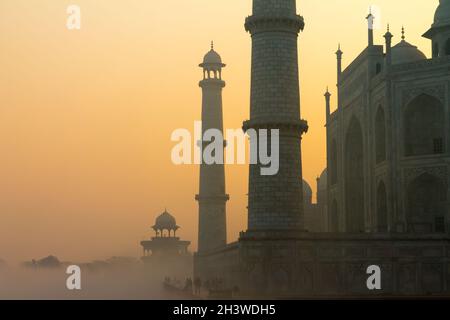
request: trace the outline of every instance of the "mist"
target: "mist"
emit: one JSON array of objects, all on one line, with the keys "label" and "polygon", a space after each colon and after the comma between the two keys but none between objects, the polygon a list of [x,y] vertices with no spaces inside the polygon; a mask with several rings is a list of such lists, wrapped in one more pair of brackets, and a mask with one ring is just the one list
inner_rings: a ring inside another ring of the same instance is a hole
[{"label": "mist", "polygon": [[55,267],[31,267],[23,264],[11,266],[3,264],[0,268],[0,299],[5,300],[21,299],[30,300],[60,300],[64,299],[75,300],[86,299],[90,300],[107,299],[135,300],[154,299],[178,299],[183,298],[184,292],[169,292],[165,290],[163,284],[165,277],[177,279],[181,285],[189,275],[185,270],[172,271],[168,274],[166,267],[149,266],[138,260],[123,263],[113,263],[109,261],[98,261],[87,264],[79,264],[81,271],[81,290],[69,290],[66,286],[66,282],[70,274],[66,274],[67,262]]}]

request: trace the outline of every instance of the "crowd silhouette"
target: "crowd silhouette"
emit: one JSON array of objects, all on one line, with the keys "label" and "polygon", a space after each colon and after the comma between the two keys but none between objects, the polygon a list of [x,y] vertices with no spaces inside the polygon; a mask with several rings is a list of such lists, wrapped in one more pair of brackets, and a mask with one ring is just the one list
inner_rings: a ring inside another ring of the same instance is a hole
[{"label": "crowd silhouette", "polygon": [[217,278],[217,277],[210,279],[203,280],[199,277],[195,277],[193,280],[191,277],[187,277],[184,282],[176,278],[177,277],[173,278],[166,276],[163,283],[165,290],[175,293],[181,293],[188,296],[194,296],[200,298],[221,297],[234,296],[239,293],[239,287],[235,286],[231,289],[225,287],[223,279]]}]

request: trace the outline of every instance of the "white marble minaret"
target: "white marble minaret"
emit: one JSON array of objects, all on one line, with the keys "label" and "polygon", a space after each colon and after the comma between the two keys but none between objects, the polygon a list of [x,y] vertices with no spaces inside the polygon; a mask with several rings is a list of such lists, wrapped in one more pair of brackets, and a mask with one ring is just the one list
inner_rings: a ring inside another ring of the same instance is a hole
[{"label": "white marble minaret", "polygon": [[279,129],[279,172],[274,176],[261,175],[260,165],[250,165],[249,184],[248,231],[291,230],[303,230],[301,146],[301,136],[307,129],[307,124],[300,117],[299,73],[298,66],[298,35],[304,26],[303,18],[296,13],[296,0],[253,0],[253,15],[247,18],[245,26],[252,37],[252,66],[250,120],[244,123],[244,130],[253,129]]},{"label": "white marble minaret", "polygon": [[[205,252],[222,247],[226,245],[226,203],[230,197],[225,192],[225,172],[223,164],[207,164],[202,162],[200,169],[200,190],[196,198],[199,204],[199,225],[198,248],[199,253]],[[216,129],[223,132],[222,91],[226,84],[222,79],[222,68],[225,67],[219,54],[215,51],[212,43],[211,50],[205,55],[203,63],[199,65],[203,70],[203,79],[199,84],[202,89],[203,98],[202,101],[202,134],[209,129]],[[207,142],[203,142],[203,149],[207,146]]]}]

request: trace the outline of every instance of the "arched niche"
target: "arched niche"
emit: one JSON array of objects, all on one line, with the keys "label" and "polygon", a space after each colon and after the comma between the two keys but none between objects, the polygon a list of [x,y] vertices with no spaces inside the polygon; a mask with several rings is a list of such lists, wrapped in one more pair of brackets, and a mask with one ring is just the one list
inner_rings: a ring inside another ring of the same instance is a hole
[{"label": "arched niche", "polygon": [[410,232],[417,233],[445,232],[446,205],[447,197],[447,190],[446,186],[440,178],[428,173],[423,173],[410,182],[407,189],[407,215],[408,229]]},{"label": "arched niche", "polygon": [[384,109],[379,105],[376,115],[375,120],[375,147],[376,163],[378,164],[386,160],[386,133],[385,116]]},{"label": "arched niche", "polygon": [[333,139],[331,143],[330,154],[330,177],[331,185],[335,185],[338,181],[338,172],[337,174],[338,168],[338,162],[337,149],[337,145],[336,140]]},{"label": "arched niche", "polygon": [[385,183],[382,181],[378,184],[377,191],[376,201],[377,205],[377,231],[380,232],[384,232],[388,231],[388,214],[387,197],[387,193]]},{"label": "arched niche", "polygon": [[418,156],[444,153],[445,123],[445,114],[443,104],[436,98],[427,94],[421,94],[411,101],[407,106],[404,112],[404,148],[405,156]]},{"label": "arched niche", "polygon": [[346,226],[347,232],[361,233],[365,230],[364,221],[364,162],[363,139],[363,135],[362,128],[359,121],[356,117],[353,117],[348,127],[345,142],[345,196],[346,218]]}]

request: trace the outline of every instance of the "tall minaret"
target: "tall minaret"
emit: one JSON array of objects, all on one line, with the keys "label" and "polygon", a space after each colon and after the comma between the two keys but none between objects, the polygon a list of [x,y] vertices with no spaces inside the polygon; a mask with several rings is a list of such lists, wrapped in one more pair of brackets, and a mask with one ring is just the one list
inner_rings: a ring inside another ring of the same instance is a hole
[{"label": "tall minaret", "polygon": [[[224,164],[206,164],[203,160],[200,169],[200,187],[199,194],[195,196],[199,204],[199,223],[198,252],[201,253],[227,245],[226,244],[226,203],[230,198],[225,192],[225,175]],[[209,129],[217,129],[223,133],[222,94],[222,90],[225,86],[225,82],[222,79],[222,68],[226,66],[222,62],[220,55],[215,51],[212,42],[211,49],[205,56],[202,64],[198,65],[203,69],[203,80],[200,81],[199,85],[202,89],[202,136],[205,131]],[[203,142],[202,149],[208,145],[208,142]]]},{"label": "tall minaret", "polygon": [[252,63],[250,120],[244,122],[243,130],[254,129],[279,129],[279,172],[275,175],[261,175],[260,164],[250,165],[249,175],[248,228],[249,232],[254,231],[285,230],[303,230],[303,206],[301,148],[301,134],[307,131],[307,123],[300,119],[299,73],[298,66],[298,49],[297,45],[298,35],[304,26],[303,18],[296,14],[296,0],[253,0],[253,15],[246,19],[245,27],[252,37]]}]

